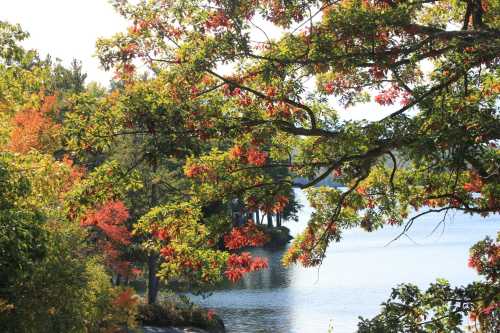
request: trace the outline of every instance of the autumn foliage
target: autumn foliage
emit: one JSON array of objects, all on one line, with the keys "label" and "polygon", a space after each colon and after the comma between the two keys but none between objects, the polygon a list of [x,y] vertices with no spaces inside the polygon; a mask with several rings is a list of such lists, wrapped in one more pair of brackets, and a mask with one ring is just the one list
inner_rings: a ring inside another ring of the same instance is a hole
[{"label": "autumn foliage", "polygon": [[32,149],[42,151],[52,149],[57,141],[61,125],[54,122],[51,118],[56,111],[56,96],[47,96],[43,98],[43,102],[40,108],[33,108],[20,111],[13,117],[12,123],[13,129],[11,133],[9,148],[14,152],[25,153]]},{"label": "autumn foliage", "polygon": [[256,247],[264,245],[268,241],[268,237],[265,233],[258,229],[254,222],[250,219],[246,224],[240,227],[233,227],[229,233],[224,236],[224,243],[227,248],[233,250],[246,247]]},{"label": "autumn foliage", "polygon": [[133,267],[132,263],[123,258],[123,246],[131,244],[131,234],[124,222],[128,220],[129,216],[128,210],[122,201],[108,201],[97,209],[89,212],[84,216],[80,222],[81,227],[91,227],[97,234],[97,244],[99,248],[104,254],[107,265],[115,272],[126,277],[135,277],[140,274],[140,270]]},{"label": "autumn foliage", "polygon": [[114,305],[119,307],[126,308],[130,308],[137,304],[139,301],[137,295],[134,290],[130,288],[126,288],[126,289],[119,293],[113,302]]},{"label": "autumn foliage", "polygon": [[85,227],[94,226],[106,236],[110,240],[119,244],[127,245],[130,244],[130,233],[124,223],[129,217],[128,211],[123,202],[119,201],[109,201],[94,211],[88,213],[80,222],[81,226]]},{"label": "autumn foliage", "polygon": [[244,163],[247,163],[251,165],[258,166],[263,166],[266,162],[268,157],[268,153],[259,149],[259,148],[255,146],[251,146],[247,149],[239,145],[235,145],[234,147],[230,149],[229,154],[230,158],[234,160],[238,160]]},{"label": "autumn foliage", "polygon": [[[259,230],[253,221],[249,220],[246,224],[240,227],[233,227],[231,231],[224,236],[224,245],[230,250],[234,250],[247,247],[256,247],[264,245],[269,240],[267,235],[263,231]],[[226,268],[225,275],[231,282],[236,282],[242,278],[244,274],[266,268],[268,267],[267,259],[258,257],[252,257],[247,251],[240,254],[231,254],[228,259]]]},{"label": "autumn foliage", "polygon": [[475,269],[479,274],[484,275],[489,279],[496,283],[500,276],[500,242],[492,240],[490,237],[485,240],[481,241],[473,246],[471,249],[468,264],[468,266]]},{"label": "autumn foliage", "polygon": [[224,274],[230,281],[235,282],[239,280],[247,273],[266,268],[268,267],[267,259],[256,257],[252,257],[249,252],[244,252],[241,254],[232,254],[229,258],[227,262],[227,268]]}]

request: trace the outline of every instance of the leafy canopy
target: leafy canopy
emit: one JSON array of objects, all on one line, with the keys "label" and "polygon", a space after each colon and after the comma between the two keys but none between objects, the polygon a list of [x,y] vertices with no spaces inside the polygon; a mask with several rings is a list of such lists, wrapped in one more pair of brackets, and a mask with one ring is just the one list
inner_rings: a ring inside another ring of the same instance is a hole
[{"label": "leafy canopy", "polygon": [[[193,139],[211,144],[212,149],[193,153],[184,166],[185,175],[193,180],[193,191],[201,202],[243,197],[247,207],[259,206],[269,211],[280,208],[291,187],[305,188],[314,212],[304,233],[297,238],[284,259],[285,263],[299,262],[307,266],[320,264],[330,242],[340,240],[344,229],[359,227],[371,231],[386,225],[404,225],[404,233],[420,215],[455,210],[486,216],[499,211],[499,151],[497,147],[500,130],[498,114],[500,34],[500,1],[448,1],[348,0],[323,1],[303,0],[180,1],[159,0],[131,4],[126,1],[114,1],[117,10],[132,23],[127,32],[98,42],[99,57],[107,68],[114,67],[125,86],[134,86],[136,62],[145,63],[161,84],[161,95],[171,102],[161,110],[144,110],[139,123],[132,122],[132,127],[146,125],[153,137],[165,138],[182,131],[185,141]],[[339,108],[349,113],[353,105],[377,114],[382,107],[391,112],[372,121],[352,121],[339,118]],[[348,189],[314,187],[328,177],[344,184]],[[286,167],[291,172],[276,179],[269,176],[269,169]],[[173,111],[179,118],[175,131],[168,127]],[[167,149],[169,142],[158,140],[159,149]],[[430,291],[437,295],[445,285],[439,284]],[[459,329],[456,321],[441,329]],[[407,221],[409,213],[426,208]],[[410,288],[412,296],[418,292]]]}]

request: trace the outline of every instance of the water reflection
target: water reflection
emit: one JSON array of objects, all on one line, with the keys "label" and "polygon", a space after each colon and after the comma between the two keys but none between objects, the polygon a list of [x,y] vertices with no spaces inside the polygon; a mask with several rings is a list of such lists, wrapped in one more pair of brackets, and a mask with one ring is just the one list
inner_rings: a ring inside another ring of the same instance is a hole
[{"label": "water reflection", "polygon": [[[384,246],[400,233],[398,228],[388,228],[379,232],[369,233],[353,230],[346,232],[341,243],[331,246],[325,261],[319,270],[299,267],[284,268],[280,262],[283,251],[253,250],[253,254],[268,258],[270,266],[268,270],[251,273],[236,285],[228,285],[207,298],[193,297],[198,303],[214,309],[222,316],[229,332],[242,333],[262,332],[291,333],[313,333],[326,332],[332,319],[335,333],[355,332],[359,315],[370,318],[378,312],[380,303],[386,300],[392,287],[403,282],[410,282],[424,288],[438,277],[447,278],[453,286],[465,284],[477,278],[476,274],[466,265],[469,246],[488,235],[495,235],[500,226],[498,215],[485,219],[458,214],[439,227],[445,229],[431,233],[441,216],[429,216],[419,221],[410,232],[411,239],[402,238],[389,246]],[[310,209],[306,206],[298,225],[287,225],[295,233],[304,228]]]},{"label": "water reflection", "polygon": [[253,256],[259,256],[268,258],[269,269],[253,272],[247,275],[232,288],[235,289],[268,289],[285,288],[289,287],[291,282],[290,269],[281,265],[281,259],[285,250],[277,250],[273,251],[261,249],[255,249],[251,251]]},{"label": "water reflection", "polygon": [[223,313],[224,318],[232,318],[231,323],[226,323],[229,332],[244,332],[267,333],[287,333],[292,331],[290,314],[286,306],[281,307],[272,308],[252,309],[230,308],[218,308],[219,313]]},{"label": "water reflection", "polygon": [[281,259],[285,250],[274,250],[254,249],[250,251],[255,256],[267,257],[269,265],[269,269],[253,272],[246,275],[237,284],[231,285],[227,284],[223,290],[217,291],[207,298],[191,296],[193,300],[203,305],[214,309],[223,317],[229,332],[280,333],[292,332],[292,319],[289,305],[294,303],[291,286],[293,268],[285,268],[281,263]]}]

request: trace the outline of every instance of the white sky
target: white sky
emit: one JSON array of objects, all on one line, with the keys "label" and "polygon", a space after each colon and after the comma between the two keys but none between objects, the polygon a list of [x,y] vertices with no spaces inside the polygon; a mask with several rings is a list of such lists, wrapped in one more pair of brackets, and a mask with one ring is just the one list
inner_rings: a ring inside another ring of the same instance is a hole
[{"label": "white sky", "polygon": [[24,30],[30,33],[31,37],[23,46],[38,50],[43,58],[48,53],[54,58],[60,58],[66,66],[74,58],[82,61],[84,70],[88,75],[87,83],[94,80],[106,86],[113,74],[102,70],[96,57],[94,57],[96,40],[100,37],[109,37],[120,31],[125,31],[128,25],[106,0],[0,0],[0,20],[21,24]]},{"label": "white sky", "polygon": [[[49,53],[53,58],[60,58],[66,66],[75,58],[82,61],[84,70],[88,75],[87,82],[96,81],[107,87],[113,72],[105,72],[100,66],[95,54],[95,42],[100,37],[109,37],[118,32],[126,30],[129,23],[120,16],[109,3],[108,0],[0,0],[0,19],[12,23],[19,23],[25,31],[29,32],[31,37],[24,43],[25,47],[38,50],[42,57]],[[373,103],[359,105],[348,110],[339,110],[342,118],[347,119],[364,119],[374,120],[379,119],[391,112],[395,107],[382,107]],[[275,37],[279,36],[279,31],[267,31],[268,35]],[[258,37],[263,40],[263,35]],[[256,36],[260,34],[256,31]]]}]

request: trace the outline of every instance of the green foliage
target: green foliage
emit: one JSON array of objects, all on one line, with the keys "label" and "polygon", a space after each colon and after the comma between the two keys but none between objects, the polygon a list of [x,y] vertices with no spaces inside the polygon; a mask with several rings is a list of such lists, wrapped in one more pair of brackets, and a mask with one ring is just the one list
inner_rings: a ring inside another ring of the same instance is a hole
[{"label": "green foliage", "polygon": [[141,184],[137,181],[138,177],[136,172],[125,170],[115,161],[110,161],[99,166],[91,172],[68,193],[66,200],[66,207],[68,216],[72,219],[79,220],[91,209],[95,208],[109,200],[124,198],[128,192],[140,188]]},{"label": "green foliage", "polygon": [[[11,332],[67,331],[84,333],[87,322],[94,323],[96,318],[88,318],[87,309],[97,310],[107,305],[109,313],[112,305],[112,296],[103,302],[103,290],[99,290],[95,279],[99,278],[109,282],[109,277],[102,272],[96,271],[97,263],[91,264],[90,258],[85,257],[85,234],[78,225],[65,223],[55,220],[61,216],[49,211],[56,209],[58,196],[50,186],[51,181],[63,181],[63,177],[53,178],[66,165],[56,163],[49,158],[35,153],[29,156],[21,156],[3,153],[0,162],[0,182],[2,189],[0,200],[0,227],[1,275],[0,297],[6,305],[0,314],[2,331]],[[40,203],[34,198],[43,199]],[[92,293],[96,299],[89,297]]]},{"label": "green foliage", "polygon": [[81,93],[86,89],[84,84],[87,76],[88,75],[82,72],[82,63],[74,58],[70,65],[70,68],[65,68],[59,61],[52,65],[53,68],[52,73],[52,87],[49,89],[59,93]]},{"label": "green foliage", "polygon": [[19,42],[24,40],[30,35],[21,29],[20,25],[13,25],[8,23],[4,21],[0,21],[0,44],[1,46],[0,57],[2,61],[8,64],[21,59],[25,52],[23,48],[18,45]]},{"label": "green foliage", "polygon": [[104,267],[97,260],[87,262],[86,270],[88,277],[88,283],[86,287],[85,294],[86,299],[85,304],[85,313],[84,318],[86,319],[85,323],[86,327],[89,332],[96,332],[105,327],[108,321],[112,320],[112,302],[116,296],[116,292],[113,287],[108,274]]},{"label": "green foliage", "polygon": [[164,258],[157,276],[167,281],[174,280],[180,283],[188,285],[192,288],[205,288],[218,282],[222,279],[223,269],[228,258],[228,254],[213,248],[217,239],[211,238],[219,235],[210,233],[210,227],[201,223],[202,214],[199,205],[195,202],[186,202],[182,203],[168,204],[153,208],[134,225],[134,233],[150,235],[143,244],[146,250],[160,253]]},{"label": "green foliage", "polygon": [[[0,134],[0,236],[0,332],[101,332],[129,327],[135,324],[136,296],[123,297],[121,290],[113,287],[101,259],[90,254],[86,231],[79,226],[78,220],[68,219],[66,208],[79,192],[74,185],[79,184],[85,173],[83,168],[74,165],[72,160],[66,156],[60,156],[60,161],[50,154],[62,147],[46,149],[45,145],[37,145],[35,141],[42,137],[58,137],[59,123],[64,118],[58,107],[65,111],[67,94],[80,92],[83,87],[84,76],[78,63],[74,62],[72,70],[67,70],[58,63],[54,64],[49,57],[42,62],[35,51],[25,51],[18,43],[28,36],[18,27],[0,21],[0,123],[2,130]],[[12,143],[14,138],[20,142],[29,142],[22,152],[8,154],[7,150],[16,150]],[[100,169],[108,173],[108,178],[94,174],[100,185],[113,176],[113,165]],[[45,117],[50,117],[53,131],[49,133],[43,123]],[[128,191],[127,185],[117,185],[117,190]],[[95,201],[80,198],[86,203]],[[87,186],[97,185],[91,182]]]},{"label": "green foliage", "polygon": [[46,245],[47,253],[27,275],[17,279],[12,289],[12,303],[14,308],[5,314],[0,327],[7,332],[103,332],[108,329],[134,325],[135,311],[133,306],[130,310],[115,303],[121,292],[110,283],[110,277],[98,259],[94,259],[85,255],[84,231],[77,225],[68,225],[51,230]]},{"label": "green foliage", "polygon": [[51,219],[64,218],[60,207],[65,198],[65,192],[71,188],[78,180],[79,174],[67,161],[58,161],[52,156],[38,152],[33,150],[25,154],[11,154],[11,167],[14,174],[21,175],[29,185],[30,191],[26,192],[23,197],[18,203],[23,208],[42,212],[47,219]]},{"label": "green foliage", "polygon": [[110,277],[98,260],[87,255],[86,232],[76,223],[68,223],[61,209],[61,192],[66,188],[71,171],[68,165],[56,162],[50,157],[35,152],[22,156],[3,153],[0,162],[0,182],[2,189],[0,200],[0,232],[1,270],[0,298],[2,303],[0,314],[1,330],[7,332],[99,332],[111,327],[134,326],[134,307],[121,307],[114,304],[115,300],[119,295],[119,291],[110,284]]},{"label": "green foliage", "polygon": [[51,230],[47,244],[47,254],[34,268],[29,276],[22,279],[17,280],[14,290],[14,302],[15,308],[12,314],[5,322],[7,326],[5,330],[9,332],[64,331],[84,332],[85,289],[87,281],[85,259],[79,254],[82,249],[81,244],[82,237],[78,235],[78,230]]},{"label": "green foliage", "polygon": [[41,225],[45,220],[41,212],[33,209],[28,209],[19,205],[19,201],[30,192],[30,185],[27,179],[18,175],[12,165],[12,156],[1,153],[0,158],[0,186],[2,190],[0,195],[0,299],[11,304],[14,300],[13,293],[15,289],[15,285],[18,280],[26,278],[43,258],[46,254],[46,234]]},{"label": "green foliage", "polygon": [[28,33],[24,32],[19,25],[13,25],[0,20],[0,111],[11,114],[15,111],[22,109],[26,106],[39,101],[37,94],[43,89],[45,83],[49,81],[50,72],[50,68],[41,62],[36,52],[32,50],[28,51],[21,47],[20,43],[28,37]]},{"label": "green foliage", "polygon": [[110,281],[110,277],[104,267],[97,261],[89,261],[87,265],[88,283],[85,289],[85,326],[86,332],[106,332],[110,330],[118,330],[124,327],[132,328],[136,326],[136,320],[138,313],[139,298],[129,289],[122,289],[114,287]]}]

